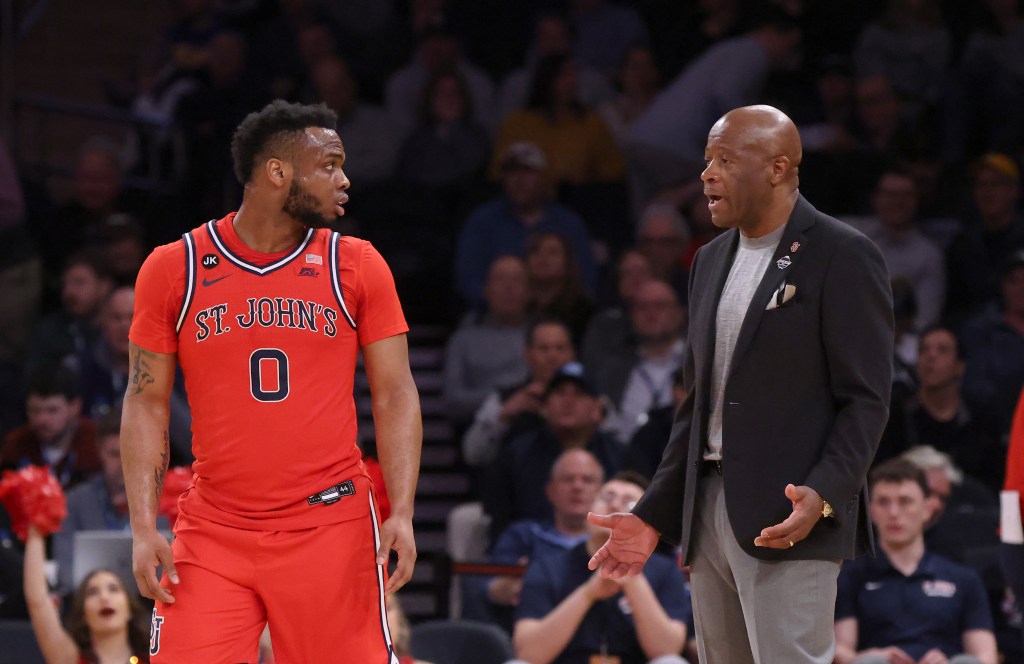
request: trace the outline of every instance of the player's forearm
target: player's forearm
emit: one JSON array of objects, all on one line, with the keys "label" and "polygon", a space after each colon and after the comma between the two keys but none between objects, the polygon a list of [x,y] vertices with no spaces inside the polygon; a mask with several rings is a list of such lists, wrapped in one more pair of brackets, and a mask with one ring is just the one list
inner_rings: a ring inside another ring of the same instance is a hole
[{"label": "player's forearm", "polygon": [[545,664],[555,659],[568,645],[593,603],[590,598],[587,584],[582,584],[541,620],[518,620],[514,628],[513,640],[517,657],[533,664]]},{"label": "player's forearm", "polygon": [[413,505],[420,463],[422,439],[422,421],[418,393],[410,375],[408,384],[373,397],[373,410],[378,454],[393,515],[412,519]]},{"label": "player's forearm", "polygon": [[169,438],[168,431],[169,407],[135,396],[126,396],[123,406],[121,438],[121,454],[132,531],[154,529],[160,498],[169,461]]},{"label": "player's forearm", "polygon": [[687,630],[685,624],[671,618],[664,610],[645,577],[641,574],[624,585],[624,591],[632,607],[634,623],[636,627],[638,640],[646,656],[651,659],[664,655],[679,654],[686,642]]}]

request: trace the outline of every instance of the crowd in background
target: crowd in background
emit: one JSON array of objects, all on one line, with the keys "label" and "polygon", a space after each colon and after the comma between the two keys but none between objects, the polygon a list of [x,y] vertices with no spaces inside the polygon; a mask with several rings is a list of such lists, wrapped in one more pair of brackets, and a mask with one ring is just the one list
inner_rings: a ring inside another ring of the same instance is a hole
[{"label": "crowd in background", "polygon": [[[817,207],[861,229],[880,246],[892,277],[897,330],[892,409],[877,461],[914,453],[927,470],[935,507],[927,535],[930,549],[969,565],[997,537],[994,525],[1011,421],[1024,381],[1024,209],[1020,197],[1024,138],[1024,9],[1018,0],[960,2],[933,0],[634,0],[410,0],[178,0],[163,42],[139,55],[135,79],[111,90],[109,103],[161,121],[163,128],[121,141],[83,135],[73,167],[72,197],[56,201],[0,147],[0,467],[48,463],[68,491],[79,485],[116,496],[101,507],[108,526],[124,519],[123,489],[104,468],[102,443],[125,388],[134,276],[150,248],[238,207],[242,189],[233,176],[229,149],[232,132],[241,119],[274,98],[325,103],[338,114],[351,198],[340,226],[375,243],[392,267],[409,321],[449,327],[443,399],[491,526],[490,544],[519,519],[551,520],[560,508],[545,489],[561,451],[585,447],[608,479],[626,467],[650,477],[664,447],[675,405],[685,396],[679,370],[686,341],[687,273],[696,250],[716,235],[699,182],[707,130],[728,109],[768,102],[792,116],[804,141],[799,190]],[[171,411],[172,464],[191,461],[188,404],[179,379]],[[127,188],[126,177],[146,174],[154,159],[173,174],[173,194]],[[1020,617],[996,580],[988,585],[999,630],[1020,629]]]}]

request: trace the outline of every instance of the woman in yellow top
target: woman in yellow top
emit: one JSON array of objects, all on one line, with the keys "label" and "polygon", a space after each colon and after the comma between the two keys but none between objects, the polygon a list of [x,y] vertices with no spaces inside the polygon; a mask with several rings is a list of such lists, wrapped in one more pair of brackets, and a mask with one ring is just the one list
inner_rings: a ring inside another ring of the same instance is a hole
[{"label": "woman in yellow top", "polygon": [[548,174],[555,183],[582,184],[621,181],[625,174],[623,157],[611,133],[600,116],[584,107],[578,99],[578,66],[565,55],[552,55],[541,60],[537,65],[526,107],[512,112],[503,121],[497,137],[491,168],[492,177],[500,177],[499,158],[510,144],[522,141],[533,142],[543,150],[549,165]]}]

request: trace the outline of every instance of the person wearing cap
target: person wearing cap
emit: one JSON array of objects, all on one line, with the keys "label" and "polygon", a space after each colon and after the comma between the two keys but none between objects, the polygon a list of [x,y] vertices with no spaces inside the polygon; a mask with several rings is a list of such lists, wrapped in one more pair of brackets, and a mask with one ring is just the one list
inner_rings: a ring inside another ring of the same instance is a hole
[{"label": "person wearing cap", "polygon": [[979,158],[971,168],[971,191],[976,217],[963,223],[963,228],[947,249],[948,280],[945,313],[947,318],[959,322],[983,309],[986,305],[996,302],[1000,293],[1000,268],[1005,265],[1009,256],[1024,247],[1024,215],[1017,207],[1021,196],[1020,169],[1011,157],[1000,153],[988,153]]},{"label": "person wearing cap", "polygon": [[548,161],[543,151],[535,143],[519,142],[508,146],[501,155],[502,195],[480,206],[470,214],[458,237],[455,262],[456,284],[460,294],[471,304],[480,305],[483,301],[483,287],[489,267],[496,258],[503,255],[526,256],[526,237],[535,232],[552,232],[560,234],[568,240],[579,263],[585,288],[592,293],[596,283],[596,267],[591,238],[582,219],[570,209],[551,201],[551,187],[547,177]]},{"label": "person wearing cap", "polygon": [[543,423],[507,439],[492,464],[487,468],[482,493],[484,510],[491,518],[492,540],[514,520],[522,518],[552,519],[552,508],[542,491],[537,490],[546,483],[555,460],[565,450],[579,448],[589,450],[600,462],[607,478],[620,469],[623,458],[623,447],[612,435],[598,430],[604,418],[604,407],[594,382],[579,362],[570,362],[559,368],[549,381],[543,394],[540,412]]}]

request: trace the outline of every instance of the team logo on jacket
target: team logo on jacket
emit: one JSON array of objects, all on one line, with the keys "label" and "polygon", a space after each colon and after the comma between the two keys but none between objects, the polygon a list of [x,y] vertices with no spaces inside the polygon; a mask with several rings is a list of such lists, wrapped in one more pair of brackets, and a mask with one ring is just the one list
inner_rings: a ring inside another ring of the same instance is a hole
[{"label": "team logo on jacket", "polygon": [[150,656],[158,655],[160,648],[160,641],[161,627],[165,617],[158,616],[155,607],[153,610],[151,626],[150,649]]},{"label": "team logo on jacket", "polygon": [[788,255],[778,259],[777,264],[778,269],[782,270],[787,268],[793,263]]}]

